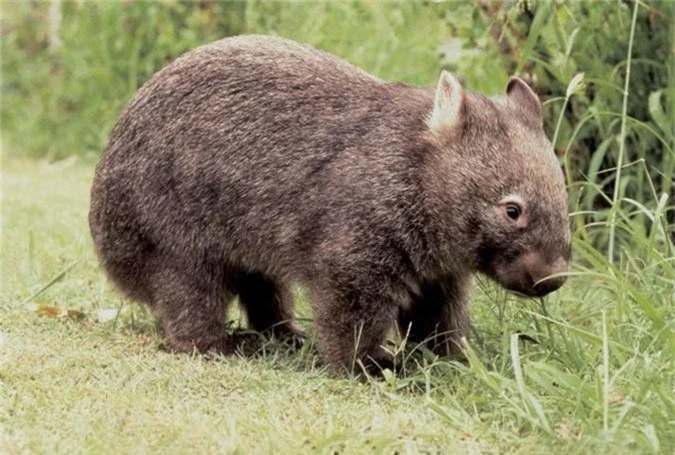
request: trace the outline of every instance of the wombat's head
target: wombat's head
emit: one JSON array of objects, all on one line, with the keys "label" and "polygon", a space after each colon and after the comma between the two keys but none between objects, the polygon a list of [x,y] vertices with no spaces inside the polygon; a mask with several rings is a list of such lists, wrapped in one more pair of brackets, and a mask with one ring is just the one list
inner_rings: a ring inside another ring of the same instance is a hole
[{"label": "wombat's head", "polygon": [[490,98],[477,94],[464,92],[459,82],[449,73],[443,71],[436,92],[435,106],[428,123],[432,139],[439,153],[436,162],[434,192],[441,203],[441,216],[447,225],[455,226],[450,235],[456,237],[448,240],[467,255],[463,258],[475,269],[488,275],[508,289],[531,296],[542,296],[559,288],[565,280],[562,276],[549,277],[568,270],[570,259],[570,228],[568,218],[568,202],[563,175],[554,151],[543,130],[541,104],[534,92],[521,79],[513,78],[508,83],[505,96]]}]

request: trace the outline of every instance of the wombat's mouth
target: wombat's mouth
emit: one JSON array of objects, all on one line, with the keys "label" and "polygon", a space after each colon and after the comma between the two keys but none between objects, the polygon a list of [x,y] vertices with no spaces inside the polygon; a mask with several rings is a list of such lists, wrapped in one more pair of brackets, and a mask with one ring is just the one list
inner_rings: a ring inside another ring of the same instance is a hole
[{"label": "wombat's mouth", "polygon": [[526,283],[520,282],[521,281],[508,283],[500,282],[504,287],[515,294],[526,297],[530,297],[534,298],[538,297],[542,297],[559,289],[566,280],[564,276],[556,276],[548,278],[536,282],[527,276]]}]

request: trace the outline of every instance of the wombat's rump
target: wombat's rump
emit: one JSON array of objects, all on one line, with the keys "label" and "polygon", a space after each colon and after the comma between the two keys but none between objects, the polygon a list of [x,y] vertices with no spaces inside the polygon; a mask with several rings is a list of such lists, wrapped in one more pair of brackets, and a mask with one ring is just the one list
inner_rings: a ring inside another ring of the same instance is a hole
[{"label": "wombat's rump", "polygon": [[414,342],[426,341],[439,354],[452,354],[468,327],[467,291],[472,272],[483,272],[510,289],[530,295],[542,295],[562,285],[562,278],[539,281],[568,267],[570,239],[563,177],[542,127],[539,101],[523,81],[511,79],[506,96],[491,98],[464,91],[454,77],[444,71],[435,90],[382,81],[333,56],[286,39],[258,36],[241,36],[222,40],[193,50],[161,70],[141,88],[120,117],[97,168],[91,195],[90,226],[100,262],[114,283],[129,296],[150,305],[162,320],[167,345],[176,351],[231,352],[235,344],[224,328],[228,303],[237,295],[252,329],[294,338],[291,288],[296,282],[308,290],[320,346],[333,368],[352,369],[356,360],[387,362],[380,345],[394,324]]}]

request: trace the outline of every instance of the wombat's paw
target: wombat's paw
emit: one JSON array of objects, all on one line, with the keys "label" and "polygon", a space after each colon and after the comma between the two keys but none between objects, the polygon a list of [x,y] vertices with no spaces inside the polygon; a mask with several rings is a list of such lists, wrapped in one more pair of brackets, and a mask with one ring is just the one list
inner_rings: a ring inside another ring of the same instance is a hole
[{"label": "wombat's paw", "polygon": [[453,361],[468,365],[468,358],[464,349],[464,345],[462,339],[449,339],[446,343],[442,344],[440,348],[438,346],[432,351],[442,359],[448,361]]},{"label": "wombat's paw", "polygon": [[160,346],[160,350],[172,353],[188,353],[192,354],[197,353],[212,355],[230,355],[234,353],[237,348],[237,344],[231,336],[224,335],[224,336],[217,337],[186,339],[180,339],[172,338],[168,339]]},{"label": "wombat's paw", "polygon": [[372,379],[379,380],[384,379],[386,369],[396,374],[397,370],[396,365],[392,356],[383,354],[376,357],[369,357],[365,359],[358,360],[354,367],[353,372],[360,381],[367,381]]},{"label": "wombat's paw", "polygon": [[416,353],[432,361],[438,358],[447,360],[464,362],[466,358],[462,347],[461,340],[450,338],[437,340],[425,341],[418,343],[410,343],[409,345],[410,353]]},{"label": "wombat's paw", "polygon": [[282,332],[273,333],[273,337],[295,349],[301,349],[305,343],[307,336],[304,332],[298,329],[293,328]]},{"label": "wombat's paw", "polygon": [[234,345],[233,350],[236,354],[247,357],[253,356],[261,351],[265,343],[265,340],[260,333],[248,330],[241,329],[233,332],[230,336],[230,342]]},{"label": "wombat's paw", "polygon": [[463,351],[458,351],[444,357],[444,360],[454,361],[460,363],[460,364],[469,365],[469,361],[467,356],[465,352]]}]

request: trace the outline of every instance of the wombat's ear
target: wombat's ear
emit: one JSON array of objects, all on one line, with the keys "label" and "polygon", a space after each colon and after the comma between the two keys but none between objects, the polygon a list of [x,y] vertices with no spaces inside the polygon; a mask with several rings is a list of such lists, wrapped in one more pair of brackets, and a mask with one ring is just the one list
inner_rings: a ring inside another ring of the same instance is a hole
[{"label": "wombat's ear", "polygon": [[436,131],[451,128],[459,123],[461,114],[461,109],[464,96],[460,82],[449,72],[444,69],[441,73],[436,90],[434,107],[428,123],[429,127],[432,131]]},{"label": "wombat's ear", "polygon": [[542,107],[539,99],[532,89],[521,79],[517,77],[510,77],[506,90],[507,96],[517,104],[523,108],[526,112],[531,113],[534,118],[540,123],[542,122]]}]

